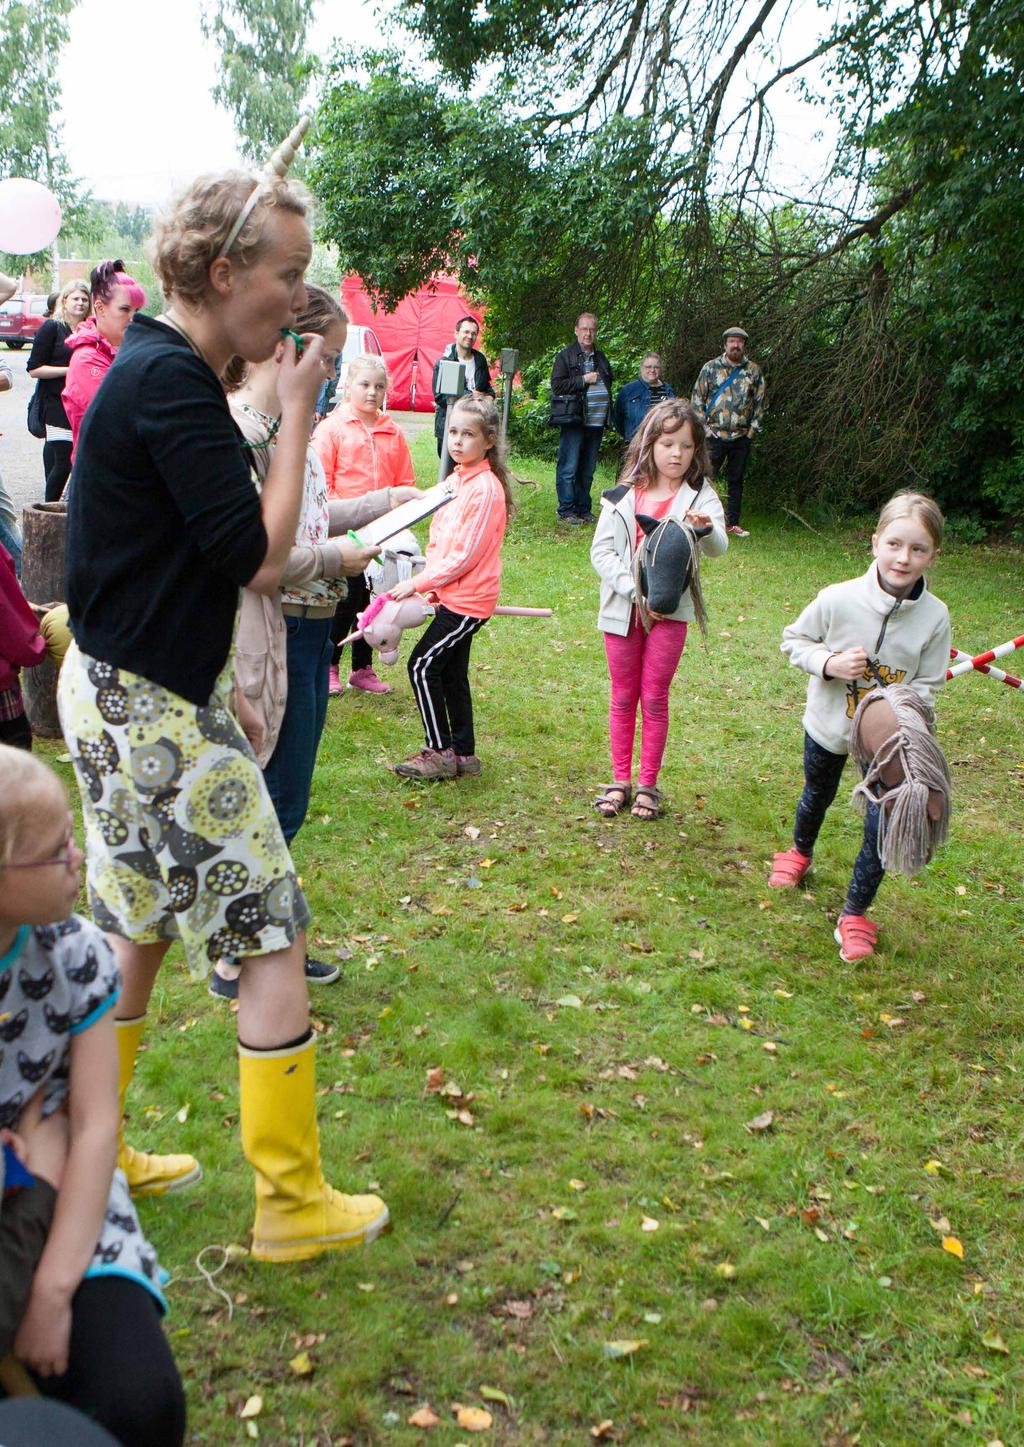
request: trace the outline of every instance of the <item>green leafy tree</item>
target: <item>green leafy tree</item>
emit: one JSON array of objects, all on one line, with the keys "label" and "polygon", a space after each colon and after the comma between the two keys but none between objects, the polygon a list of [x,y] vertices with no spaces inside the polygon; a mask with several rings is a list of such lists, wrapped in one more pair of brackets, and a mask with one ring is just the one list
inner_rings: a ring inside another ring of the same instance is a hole
[{"label": "green leafy tree", "polygon": [[204,34],[217,45],[220,55],[220,78],[213,91],[214,99],[231,113],[244,155],[253,163],[264,162],[295,123],[308,89],[313,61],[306,47],[307,28],[313,12],[313,0],[213,0],[203,9],[202,26]]},{"label": "green leafy tree", "polygon": [[66,224],[74,224],[80,204],[78,184],[71,175],[62,147],[61,130],[53,121],[61,106],[60,59],[68,38],[68,19],[78,0],[23,0],[23,4],[6,0],[0,11],[0,94],[4,95],[0,116],[0,176],[16,176],[36,180],[47,186],[60,199]]}]

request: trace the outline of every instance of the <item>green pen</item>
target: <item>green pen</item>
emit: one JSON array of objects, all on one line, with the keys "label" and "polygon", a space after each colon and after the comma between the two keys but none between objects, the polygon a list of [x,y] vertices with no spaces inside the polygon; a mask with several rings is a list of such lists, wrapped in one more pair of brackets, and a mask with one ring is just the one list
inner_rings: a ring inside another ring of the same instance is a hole
[{"label": "green pen", "polygon": [[[350,529],[347,534],[348,538],[361,548],[367,546],[356,532]],[[378,556],[374,560],[378,565],[383,566],[383,562],[382,558]]]},{"label": "green pen", "polygon": [[294,330],[287,328],[281,328],[280,332],[281,338],[291,338],[295,344],[298,357],[301,356],[304,350],[304,344],[301,337]]}]

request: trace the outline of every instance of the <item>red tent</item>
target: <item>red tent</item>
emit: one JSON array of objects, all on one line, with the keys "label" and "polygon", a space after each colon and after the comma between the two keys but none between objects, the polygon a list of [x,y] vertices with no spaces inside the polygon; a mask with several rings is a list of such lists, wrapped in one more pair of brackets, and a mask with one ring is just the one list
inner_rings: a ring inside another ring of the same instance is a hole
[{"label": "red tent", "polygon": [[482,322],[484,313],[465,296],[454,277],[436,277],[432,284],[404,298],[393,313],[375,309],[360,277],[350,274],[342,283],[342,299],[352,323],[372,327],[381,344],[389,374],[388,409],[432,412],[434,407],[431,384],[433,364],[453,339],[455,326],[460,317],[472,315]]}]

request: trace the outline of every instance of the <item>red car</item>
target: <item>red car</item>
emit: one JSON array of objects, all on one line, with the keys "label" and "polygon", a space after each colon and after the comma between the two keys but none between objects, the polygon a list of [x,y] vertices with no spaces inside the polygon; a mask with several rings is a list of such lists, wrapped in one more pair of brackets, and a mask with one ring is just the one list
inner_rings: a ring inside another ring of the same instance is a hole
[{"label": "red car", "polygon": [[45,317],[48,297],[44,294],[34,294],[29,296],[17,296],[0,305],[0,340],[4,341],[9,349],[20,349],[33,340]]}]

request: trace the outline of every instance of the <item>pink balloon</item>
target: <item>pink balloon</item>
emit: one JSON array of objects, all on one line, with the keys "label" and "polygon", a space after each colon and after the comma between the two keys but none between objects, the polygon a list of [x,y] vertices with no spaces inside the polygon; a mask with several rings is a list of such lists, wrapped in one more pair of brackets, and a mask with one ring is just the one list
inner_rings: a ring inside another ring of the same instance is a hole
[{"label": "pink balloon", "polygon": [[59,203],[51,191],[36,181],[20,178],[12,178],[0,182],[0,250],[16,255],[29,255],[49,247],[57,235],[61,225],[62,215]]}]

